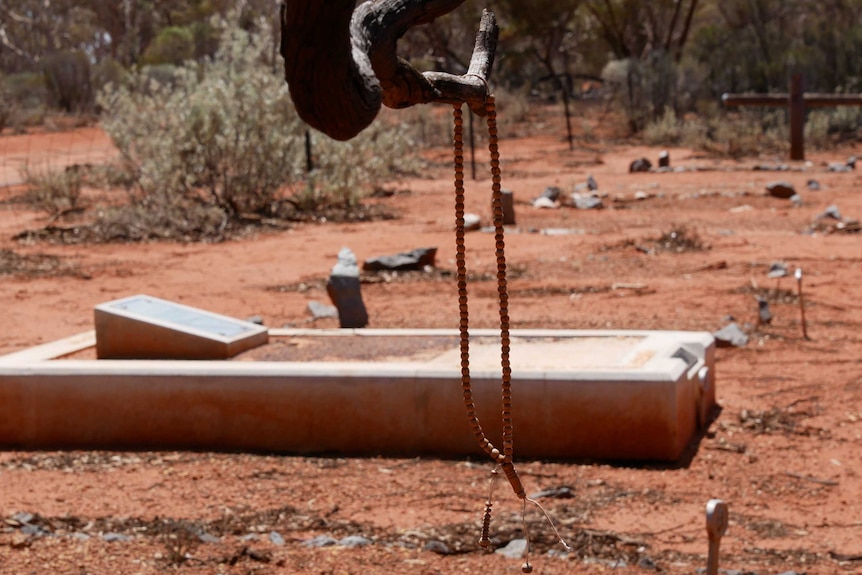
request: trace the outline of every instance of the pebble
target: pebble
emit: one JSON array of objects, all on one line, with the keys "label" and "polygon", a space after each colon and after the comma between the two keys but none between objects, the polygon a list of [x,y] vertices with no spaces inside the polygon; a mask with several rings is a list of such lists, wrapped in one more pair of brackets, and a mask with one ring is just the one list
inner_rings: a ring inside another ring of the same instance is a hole
[{"label": "pebble", "polygon": [[281,534],[276,531],[271,531],[269,534],[269,539],[272,544],[279,546],[285,545],[285,541]]},{"label": "pebble", "polygon": [[301,544],[307,547],[325,547],[337,545],[338,541],[329,536],[324,535],[320,535],[305,541]]},{"label": "pebble", "polygon": [[361,536],[354,535],[352,536],[348,536],[341,539],[337,542],[338,545],[350,548],[364,547],[373,544],[371,540],[365,537]]},{"label": "pebble", "polygon": [[120,533],[113,532],[109,532],[102,535],[102,539],[107,542],[127,542],[131,540],[130,536]]},{"label": "pebble", "polygon": [[767,184],[766,189],[770,196],[782,199],[789,199],[796,194],[794,187],[791,183],[784,181],[774,181]]},{"label": "pebble", "polygon": [[732,322],[712,334],[716,340],[717,347],[744,347],[748,342],[748,336],[741,330],[736,322]]},{"label": "pebble", "polygon": [[423,550],[435,553],[439,555],[451,555],[452,552],[448,545],[440,541],[436,540],[431,540],[424,545]]},{"label": "pebble", "polygon": [[526,539],[513,539],[504,547],[498,549],[494,552],[511,559],[519,559],[524,557],[527,547],[527,543]]}]

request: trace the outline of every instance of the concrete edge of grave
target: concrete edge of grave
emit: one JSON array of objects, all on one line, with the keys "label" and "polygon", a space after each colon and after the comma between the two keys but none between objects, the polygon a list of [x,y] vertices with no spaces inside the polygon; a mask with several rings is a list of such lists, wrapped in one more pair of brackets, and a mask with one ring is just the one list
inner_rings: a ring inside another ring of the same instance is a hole
[{"label": "concrete edge of grave", "polygon": [[[316,377],[441,378],[457,377],[460,369],[457,365],[442,367],[426,363],[406,362],[319,362],[199,360],[151,359],[143,360],[113,359],[53,361],[96,345],[95,331],[89,330],[72,336],[0,356],[0,375],[19,374],[120,374],[227,375]],[[584,381],[612,381],[623,375],[642,381],[660,381],[676,379],[686,372],[691,380],[703,366],[713,364],[714,338],[709,332],[630,330],[566,330],[526,329],[511,331],[511,338],[528,337],[644,337],[642,341],[620,360],[621,368],[579,369],[577,379]],[[274,328],[267,331],[272,338],[321,336],[328,337],[430,336],[457,336],[459,331],[450,329],[330,329]],[[522,375],[530,379],[550,381],[572,378],[569,372],[531,371]],[[473,379],[499,379],[499,371],[474,369],[471,374]],[[499,331],[491,329],[471,330],[471,337],[498,337]],[[648,354],[651,358],[636,367],[623,367],[639,354]],[[517,366],[513,366],[513,377],[519,377]],[[710,374],[710,381],[714,381],[714,374]]]}]

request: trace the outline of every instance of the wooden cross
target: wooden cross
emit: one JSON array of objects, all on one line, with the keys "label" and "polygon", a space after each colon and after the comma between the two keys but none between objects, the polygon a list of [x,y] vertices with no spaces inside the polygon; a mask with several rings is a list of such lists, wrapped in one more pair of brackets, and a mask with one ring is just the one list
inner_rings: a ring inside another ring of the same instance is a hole
[{"label": "wooden cross", "polygon": [[788,107],[790,111],[790,142],[791,146],[790,155],[790,160],[804,160],[804,127],[806,107],[862,106],[862,94],[831,94],[803,93],[803,82],[801,74],[796,73],[790,77],[789,94],[732,94],[726,93],[722,95],[722,101],[725,106],[773,106]]}]

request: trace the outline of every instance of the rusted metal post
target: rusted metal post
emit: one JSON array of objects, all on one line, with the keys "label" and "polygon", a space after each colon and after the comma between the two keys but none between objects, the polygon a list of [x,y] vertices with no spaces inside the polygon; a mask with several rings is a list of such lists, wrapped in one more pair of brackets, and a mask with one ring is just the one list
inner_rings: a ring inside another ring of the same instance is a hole
[{"label": "rusted metal post", "polygon": [[790,79],[789,107],[790,139],[790,160],[803,161],[805,156],[804,147],[805,102],[803,92],[803,81],[801,73],[794,73]]}]

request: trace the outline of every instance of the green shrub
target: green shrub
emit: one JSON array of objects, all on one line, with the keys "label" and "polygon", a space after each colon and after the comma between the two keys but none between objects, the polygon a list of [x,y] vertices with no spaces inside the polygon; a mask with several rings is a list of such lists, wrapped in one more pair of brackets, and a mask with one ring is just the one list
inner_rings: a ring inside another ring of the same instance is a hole
[{"label": "green shrub", "polygon": [[168,64],[179,65],[195,56],[195,36],[191,28],[179,27],[169,27],[162,30],[158,34],[147,47],[140,61],[145,65],[162,64]]},{"label": "green shrub", "polygon": [[90,110],[92,106],[94,93],[91,78],[91,67],[89,59],[83,52],[73,51],[53,54],[43,59],[42,64],[44,77],[50,105],[70,113],[75,113]]},{"label": "green shrub", "polygon": [[71,166],[64,168],[51,168],[35,169],[27,163],[22,170],[23,178],[28,187],[25,197],[28,202],[52,216],[58,216],[64,213],[77,208],[81,194],[83,179],[80,169],[76,166]]},{"label": "green shrub", "polygon": [[[414,148],[403,129],[382,120],[349,142],[339,143],[316,133],[313,139],[314,171],[305,175],[305,125],[298,119],[282,76],[274,74],[266,62],[272,44],[265,33],[252,34],[219,20],[213,24],[220,33],[220,45],[213,58],[170,68],[169,78],[159,81],[153,71],[164,67],[147,67],[132,75],[126,85],[109,85],[97,98],[103,112],[102,125],[113,140],[121,156],[120,168],[114,172],[130,182],[130,210],[138,210],[136,218],[124,218],[113,209],[110,218],[139,222],[134,237],[209,237],[223,233],[227,222],[246,220],[252,215],[269,218],[285,214],[284,203],[306,211],[322,208],[355,206],[364,194],[411,167],[409,150]],[[140,217],[141,210],[178,216],[148,218]],[[175,232],[167,231],[161,221],[177,223]],[[150,234],[144,227],[157,225]]]}]

